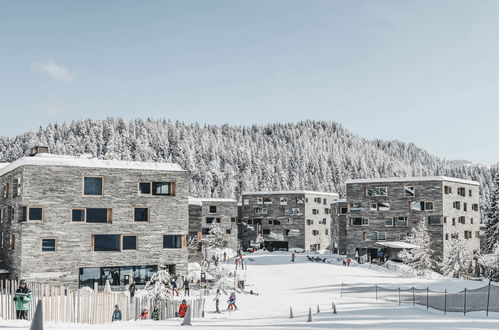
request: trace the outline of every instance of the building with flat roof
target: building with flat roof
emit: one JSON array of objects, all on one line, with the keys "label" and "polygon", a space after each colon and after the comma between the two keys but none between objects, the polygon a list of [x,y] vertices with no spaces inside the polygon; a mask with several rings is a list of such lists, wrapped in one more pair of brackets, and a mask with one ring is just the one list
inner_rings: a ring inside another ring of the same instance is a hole
[{"label": "building with flat roof", "polygon": [[437,258],[443,258],[448,255],[450,247],[450,240],[454,238],[462,240],[469,252],[480,251],[480,227],[479,182],[447,177],[438,176],[436,177],[418,177],[347,180],[346,185],[346,205],[347,209],[336,213],[335,217],[341,222],[341,217],[346,217],[346,231],[339,231],[340,246],[346,246],[347,255],[353,257],[358,255],[371,259],[377,258],[380,250],[390,253],[389,257],[394,259],[398,258],[398,253],[403,247],[405,238],[411,234],[411,230],[421,222],[427,223],[431,237],[431,242]]},{"label": "building with flat roof", "polygon": [[338,194],[321,192],[305,191],[277,191],[275,192],[246,192],[242,194],[242,201],[239,222],[240,239],[243,247],[247,248],[261,240],[266,248],[272,250],[278,249],[301,248],[308,250],[330,249],[331,241],[331,203],[338,199]]},{"label": "building with flat roof", "polygon": [[137,162],[95,159],[85,155],[78,157],[53,155],[40,148],[34,150],[31,157],[23,157],[0,168],[0,185],[2,194],[0,198],[1,268],[7,271],[7,277],[13,279],[23,278],[32,281],[66,285],[70,287],[104,285],[107,279],[112,286],[122,286],[133,280],[139,285],[144,284],[160,265],[168,265],[170,272],[183,274],[187,273],[187,259],[186,238],[188,227],[188,173],[175,164],[165,163]]}]

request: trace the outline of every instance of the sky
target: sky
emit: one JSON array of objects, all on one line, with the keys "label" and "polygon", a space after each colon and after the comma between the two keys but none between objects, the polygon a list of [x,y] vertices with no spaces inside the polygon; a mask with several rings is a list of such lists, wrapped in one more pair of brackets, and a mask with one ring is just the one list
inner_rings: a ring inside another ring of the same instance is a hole
[{"label": "sky", "polygon": [[356,134],[369,138],[393,139],[414,143],[437,156],[448,159],[465,159],[475,163],[490,164],[499,162],[499,0],[466,1],[455,0],[425,1],[269,0],[129,1],[14,1],[0,0],[0,135],[13,137],[51,122],[65,122],[86,118],[101,119],[112,116],[128,119],[141,118],[162,118],[198,123],[247,125],[280,122],[296,122],[307,119],[335,121]]}]

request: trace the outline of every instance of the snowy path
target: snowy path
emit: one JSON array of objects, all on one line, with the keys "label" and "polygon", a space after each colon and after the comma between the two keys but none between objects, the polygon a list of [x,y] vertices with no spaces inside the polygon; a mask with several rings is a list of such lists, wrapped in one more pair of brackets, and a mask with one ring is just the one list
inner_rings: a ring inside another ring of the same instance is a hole
[{"label": "snowy path", "polygon": [[[487,320],[482,312],[470,313],[466,316],[456,313],[444,314],[438,311],[428,311],[423,307],[415,307],[404,305],[399,308],[397,304],[377,301],[371,298],[345,297],[340,298],[339,291],[342,282],[350,284],[382,284],[386,285],[427,287],[440,290],[457,291],[465,287],[472,288],[483,286],[482,282],[450,280],[426,280],[407,277],[401,277],[383,270],[371,269],[363,267],[347,267],[309,262],[304,255],[299,255],[295,264],[289,262],[289,255],[277,254],[252,255],[254,262],[248,261],[247,281],[254,285],[248,288],[260,293],[260,296],[239,295],[237,301],[240,310],[232,313],[213,314],[214,303],[207,298],[206,315],[204,319],[192,321],[195,328],[212,329],[303,329],[307,328],[328,329],[363,329],[367,328],[384,329],[499,329],[499,315],[493,313]],[[118,323],[102,326],[88,326],[64,324],[47,324],[45,329],[152,329],[167,329],[180,328],[180,319],[159,322],[147,321]],[[0,322],[0,329],[27,329],[27,322]],[[313,310],[313,323],[306,323],[309,306]],[[331,312],[332,300],[336,303],[338,314],[334,316]],[[292,306],[295,318],[289,319],[289,310]],[[321,313],[316,314],[317,305],[320,305]],[[221,307],[226,300],[225,296],[221,302]]]}]

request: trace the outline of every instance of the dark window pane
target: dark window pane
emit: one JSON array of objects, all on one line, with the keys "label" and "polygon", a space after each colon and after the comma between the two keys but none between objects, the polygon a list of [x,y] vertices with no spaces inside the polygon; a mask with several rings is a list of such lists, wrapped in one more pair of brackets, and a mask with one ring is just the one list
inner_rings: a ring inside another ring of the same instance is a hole
[{"label": "dark window pane", "polygon": [[102,178],[90,177],[85,177],[84,180],[84,195],[102,195]]},{"label": "dark window pane", "polygon": [[152,183],[153,187],[153,191],[152,194],[155,195],[170,195],[170,183],[168,182],[154,182]]},{"label": "dark window pane", "polygon": [[208,235],[209,234],[209,230],[211,229],[208,228],[202,228],[202,235]]},{"label": "dark window pane", "polygon": [[163,238],[163,248],[181,248],[181,235],[164,235]]},{"label": "dark window pane", "polygon": [[217,211],[217,207],[215,206],[209,206],[209,212],[212,213],[216,213]]},{"label": "dark window pane", "polygon": [[73,209],[72,212],[72,221],[75,222],[82,222],[86,219],[84,219],[84,214],[85,214],[84,210],[80,209]]},{"label": "dark window pane", "polygon": [[43,239],[42,242],[42,251],[55,251],[55,246],[56,240],[54,239]]},{"label": "dark window pane", "polygon": [[86,211],[87,222],[90,223],[107,223],[108,221],[107,217],[108,209],[104,208],[87,208]]},{"label": "dark window pane", "polygon": [[123,236],[123,250],[135,250],[137,249],[136,240],[136,236]]},{"label": "dark window pane", "polygon": [[29,208],[29,220],[42,220],[42,208]]},{"label": "dark window pane", "polygon": [[94,251],[120,251],[120,235],[94,235]]},{"label": "dark window pane", "polygon": [[139,184],[139,190],[141,194],[151,194],[151,183],[149,182],[142,182],[140,183]]},{"label": "dark window pane", "polygon": [[100,268],[80,268],[80,273],[79,277],[80,283],[80,287],[84,287],[85,286],[89,287],[93,289],[94,285],[94,282],[99,282],[100,276]]},{"label": "dark window pane", "polygon": [[134,221],[145,222],[149,221],[148,220],[148,208],[135,208],[134,211]]},{"label": "dark window pane", "polygon": [[25,207],[20,207],[19,210],[19,221],[26,221],[26,217],[27,207],[23,206]]}]

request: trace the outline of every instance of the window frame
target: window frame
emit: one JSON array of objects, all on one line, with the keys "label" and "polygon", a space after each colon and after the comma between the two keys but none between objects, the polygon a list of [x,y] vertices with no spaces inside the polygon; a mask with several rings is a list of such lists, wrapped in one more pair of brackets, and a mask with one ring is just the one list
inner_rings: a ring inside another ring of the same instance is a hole
[{"label": "window frame", "polygon": [[[385,217],[384,219],[385,223],[385,227],[394,227],[394,217]],[[390,219],[391,219],[391,225],[387,225],[387,220]]]},{"label": "window frame", "polygon": [[[82,196],[87,197],[103,197],[104,195],[104,176],[97,176],[89,175],[85,175],[83,176],[82,177]],[[92,178],[101,179],[101,194],[85,194],[85,179],[87,178]]]},{"label": "window frame", "polygon": [[[69,213],[69,221],[72,223],[86,223],[86,208],[70,208]],[[73,212],[74,210],[78,210],[83,211],[83,220],[81,221],[73,221]]]},{"label": "window frame", "polygon": [[[167,235],[163,235],[163,249],[171,249],[169,250],[176,249],[181,249],[185,247],[184,245],[185,235],[181,234],[169,234]],[[167,236],[176,236],[180,238],[180,247],[165,247],[165,237]]]},{"label": "window frame", "polygon": [[[57,238],[55,237],[44,237],[40,239],[41,248],[40,251],[43,252],[57,252]],[[54,242],[54,250],[43,250],[43,241],[45,240],[53,240]]]},{"label": "window frame", "polygon": [[[136,234],[122,234],[121,237],[120,248],[121,248],[120,252],[133,251],[138,251],[139,249],[139,242],[138,235]],[[124,237],[135,237],[135,249],[124,249]]]},{"label": "window frame", "polygon": [[[152,181],[139,181],[138,184],[138,194],[142,196],[151,196],[152,194]],[[148,184],[149,186],[149,193],[142,193],[141,190],[141,184]]]},{"label": "window frame", "polygon": [[[25,209],[24,220],[20,220],[19,216],[21,215],[19,213],[18,215],[18,222],[23,223],[43,223],[45,220],[45,212],[44,207],[39,205],[29,206],[24,206],[22,205],[18,207],[18,213],[21,208]],[[41,209],[41,219],[39,220],[34,220],[30,219],[30,210],[33,209]],[[10,213],[10,210],[6,211]]]},{"label": "window frame", "polygon": [[[404,184],[404,191],[403,196],[406,197],[415,197],[416,193],[415,188],[415,186],[405,186]],[[412,190],[412,195],[408,195],[407,193],[407,189],[405,188],[413,188],[408,190]]]},{"label": "window frame", "polygon": [[[84,223],[97,224],[112,224],[112,217],[113,209],[111,208],[104,208],[94,207],[90,207],[85,209],[85,219]],[[90,209],[104,209],[108,210],[106,212],[107,221],[105,222],[88,222],[88,210]],[[77,222],[76,222],[74,223],[79,223]]]},{"label": "window frame", "polygon": [[[132,215],[134,224],[135,223],[150,223],[150,206],[143,206],[137,205],[139,206],[133,206]],[[135,210],[137,209],[147,209],[147,220],[145,221],[139,220],[141,221],[136,220],[135,215],[136,215]]]}]

